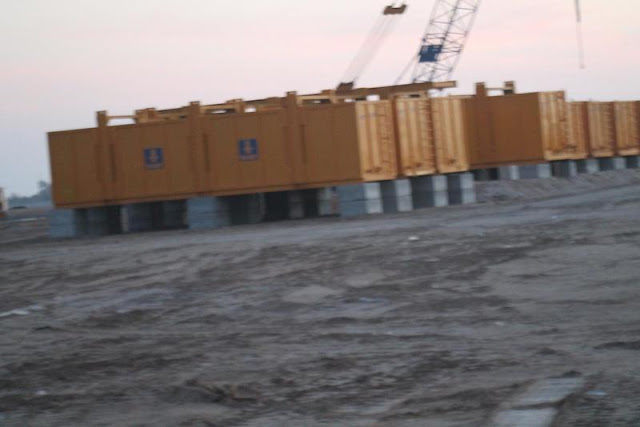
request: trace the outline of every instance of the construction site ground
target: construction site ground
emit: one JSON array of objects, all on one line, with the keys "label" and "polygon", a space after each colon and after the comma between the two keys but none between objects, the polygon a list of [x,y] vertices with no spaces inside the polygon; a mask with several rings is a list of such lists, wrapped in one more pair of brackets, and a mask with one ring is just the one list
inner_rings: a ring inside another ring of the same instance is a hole
[{"label": "construction site ground", "polygon": [[163,426],[479,426],[489,424],[501,406],[533,382],[549,378],[583,378],[582,387],[556,405],[555,426],[640,426],[640,170],[626,170],[562,179],[478,183],[479,204],[343,220],[336,217],[280,222],[207,231],[174,231],[52,241],[46,235],[46,220],[31,212],[13,212],[0,226],[0,426],[130,425]]}]

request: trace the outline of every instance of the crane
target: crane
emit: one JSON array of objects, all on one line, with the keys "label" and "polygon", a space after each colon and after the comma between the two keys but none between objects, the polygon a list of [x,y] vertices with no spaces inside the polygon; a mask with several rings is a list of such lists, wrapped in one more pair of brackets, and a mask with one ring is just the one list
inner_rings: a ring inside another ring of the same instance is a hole
[{"label": "crane", "polygon": [[481,0],[436,0],[427,29],[421,41],[418,54],[414,56],[397,81],[402,80],[409,69],[413,68],[411,82],[428,82],[445,81],[450,79],[459,61],[470,32],[476,17]]},{"label": "crane", "polygon": [[[394,84],[398,85],[412,68],[411,83],[434,82],[442,82],[450,80],[460,59],[477,15],[481,0],[436,0],[427,28],[421,40],[417,54],[413,56]],[[404,14],[407,9],[407,3],[398,4],[394,3],[384,8],[382,16],[378,21],[356,57],[349,67],[337,90],[352,90],[357,79],[372,59],[391,29],[394,22],[393,18]],[[582,17],[580,5],[580,0],[574,0],[575,4],[580,68],[585,68],[584,61],[584,51],[582,35]]]}]

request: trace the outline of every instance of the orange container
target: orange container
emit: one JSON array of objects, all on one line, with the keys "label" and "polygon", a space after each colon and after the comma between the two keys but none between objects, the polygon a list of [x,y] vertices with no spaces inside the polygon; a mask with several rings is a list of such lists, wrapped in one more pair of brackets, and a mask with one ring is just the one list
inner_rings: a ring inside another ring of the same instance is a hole
[{"label": "orange container", "polygon": [[190,129],[188,120],[176,120],[159,122],[107,127],[107,135],[111,165],[111,200],[128,201],[136,201],[168,199],[197,192],[196,169],[190,145]]},{"label": "orange container", "polygon": [[449,97],[445,98],[433,98],[430,100],[431,106],[431,113],[436,150],[437,168],[440,173],[450,173],[466,171],[470,169],[469,160],[467,152],[468,125],[467,118],[465,114],[465,99],[457,97]]},{"label": "orange container", "polygon": [[425,98],[399,98],[394,101],[398,163],[398,171],[400,175],[405,176],[431,175],[437,173],[436,157],[430,99]]},{"label": "orange container", "polygon": [[470,117],[469,131],[471,135],[468,139],[468,151],[472,168],[493,167],[502,165],[536,163],[555,160],[585,158],[587,153],[570,143],[567,128],[567,112],[564,92],[542,92],[496,96],[477,96],[466,100],[468,113]]},{"label": "orange container", "polygon": [[588,121],[587,102],[567,102],[568,143],[576,152],[588,154],[589,152],[589,130]]},{"label": "orange container", "polygon": [[615,121],[616,132],[617,154],[624,156],[640,155],[640,102],[629,101],[631,102],[614,102]]},{"label": "orange container", "polygon": [[464,104],[464,100],[460,98],[450,97],[446,98],[401,98],[395,100],[395,115],[399,173],[403,176],[415,176],[466,171],[469,167],[466,149],[466,128]]},{"label": "orange container", "polygon": [[613,102],[587,102],[587,108],[589,135],[589,149],[592,157],[610,157],[615,155],[616,151],[616,131],[614,107]]},{"label": "orange container", "polygon": [[258,192],[288,187],[295,183],[294,158],[286,131],[286,109],[280,108],[265,112],[205,115],[200,119],[201,135],[200,140],[202,156],[199,166],[203,171],[203,182],[201,191],[220,194]]},{"label": "orange container", "polygon": [[103,204],[106,198],[104,174],[107,163],[100,146],[98,130],[94,128],[68,131],[54,132],[48,133],[48,141],[52,180],[52,194],[54,205],[61,207],[75,205],[98,205]]},{"label": "orange container", "polygon": [[300,139],[303,181],[310,186],[329,185],[394,179],[397,175],[397,164],[391,105],[389,101],[364,101],[338,104],[325,104],[299,107]]}]

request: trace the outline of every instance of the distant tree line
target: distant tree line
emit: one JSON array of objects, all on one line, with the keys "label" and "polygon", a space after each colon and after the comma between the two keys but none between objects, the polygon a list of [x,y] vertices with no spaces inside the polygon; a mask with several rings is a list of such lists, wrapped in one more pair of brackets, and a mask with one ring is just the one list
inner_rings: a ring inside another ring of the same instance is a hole
[{"label": "distant tree line", "polygon": [[37,185],[38,187],[38,192],[31,196],[21,196],[14,193],[8,198],[9,203],[9,207],[38,205],[51,204],[51,184],[44,181],[39,181]]}]

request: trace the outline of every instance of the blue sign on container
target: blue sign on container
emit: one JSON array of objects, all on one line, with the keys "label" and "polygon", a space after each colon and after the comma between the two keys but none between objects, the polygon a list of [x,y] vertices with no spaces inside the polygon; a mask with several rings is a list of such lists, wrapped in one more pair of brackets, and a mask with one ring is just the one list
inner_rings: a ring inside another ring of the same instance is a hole
[{"label": "blue sign on container", "polygon": [[239,159],[242,161],[254,161],[259,159],[259,154],[258,141],[254,138],[249,139],[240,139],[238,142],[238,147]]},{"label": "blue sign on container", "polygon": [[146,169],[159,169],[164,167],[164,162],[163,149],[158,147],[152,148],[144,148],[144,160]]}]

